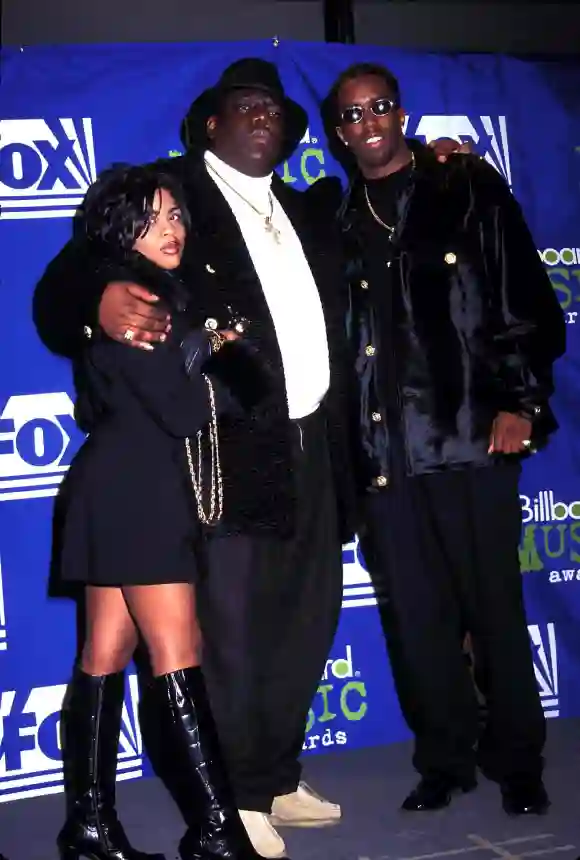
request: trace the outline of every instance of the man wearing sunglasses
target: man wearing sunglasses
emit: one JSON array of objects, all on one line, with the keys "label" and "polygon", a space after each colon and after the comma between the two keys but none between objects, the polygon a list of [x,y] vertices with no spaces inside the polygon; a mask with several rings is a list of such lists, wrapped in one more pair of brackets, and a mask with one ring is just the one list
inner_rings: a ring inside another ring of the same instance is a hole
[{"label": "man wearing sunglasses", "polygon": [[[387,69],[363,63],[346,70],[336,82],[327,101],[337,135],[354,165],[353,178],[339,212],[348,263],[350,290],[349,331],[355,351],[360,393],[358,412],[361,443],[359,465],[365,525],[360,541],[374,582],[387,594],[386,626],[391,665],[403,712],[415,738],[414,766],[422,779],[402,804],[407,811],[434,810],[448,805],[454,792],[476,787],[476,765],[500,785],[504,808],[509,814],[544,813],[550,804],[542,779],[545,722],[536,684],[525,617],[518,554],[521,519],[518,488],[521,457],[538,447],[557,426],[548,403],[553,390],[552,365],[565,349],[565,328],[562,314],[519,207],[499,173],[480,159],[442,157],[405,139],[398,81]],[[461,644],[467,631],[471,634],[480,686],[487,700],[488,718],[484,734],[478,739],[478,707]]]}]

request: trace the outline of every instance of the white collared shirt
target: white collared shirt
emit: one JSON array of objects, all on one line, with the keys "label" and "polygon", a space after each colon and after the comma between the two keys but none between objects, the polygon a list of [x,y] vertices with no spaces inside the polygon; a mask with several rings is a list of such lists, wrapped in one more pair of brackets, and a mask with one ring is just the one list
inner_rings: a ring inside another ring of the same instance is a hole
[{"label": "white collared shirt", "polygon": [[[210,151],[206,151],[205,158],[208,173],[222,193],[237,221],[259,279],[273,322],[282,358],[290,419],[296,419],[307,416],[316,410],[327,391],[330,383],[329,353],[326,327],[319,293],[298,236],[284,210],[271,191],[272,175],[256,178],[241,173],[225,163]],[[265,219],[270,213],[270,198],[273,204],[272,225],[278,232],[278,241],[266,230]]]}]

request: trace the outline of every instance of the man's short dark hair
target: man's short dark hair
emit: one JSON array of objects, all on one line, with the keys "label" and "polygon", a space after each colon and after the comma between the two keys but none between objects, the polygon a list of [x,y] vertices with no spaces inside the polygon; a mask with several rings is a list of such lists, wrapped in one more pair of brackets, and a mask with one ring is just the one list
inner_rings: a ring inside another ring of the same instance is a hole
[{"label": "man's short dark hair", "polygon": [[183,191],[176,179],[158,165],[134,166],[123,164],[115,164],[101,173],[95,183],[90,187],[78,212],[76,230],[82,230],[91,242],[113,251],[128,252],[133,248],[136,239],[145,233],[152,215],[155,194],[158,189],[168,190],[181,210],[185,225],[189,226],[189,216],[183,197]]},{"label": "man's short dark hair", "polygon": [[328,103],[333,115],[333,120],[335,124],[339,122],[338,98],[339,91],[345,83],[362,77],[373,76],[381,78],[386,84],[398,108],[400,105],[400,89],[398,80],[394,74],[388,69],[380,64],[367,62],[352,64],[340,74],[332,86],[328,98]]}]

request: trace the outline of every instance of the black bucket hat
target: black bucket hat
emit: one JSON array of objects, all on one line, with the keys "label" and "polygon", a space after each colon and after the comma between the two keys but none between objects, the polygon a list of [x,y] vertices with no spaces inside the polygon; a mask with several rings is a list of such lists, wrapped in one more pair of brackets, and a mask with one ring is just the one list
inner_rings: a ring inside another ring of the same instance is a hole
[{"label": "black bucket hat", "polygon": [[217,83],[204,91],[195,99],[181,125],[181,140],[188,150],[205,148],[208,144],[206,125],[209,118],[216,113],[224,96],[233,90],[240,89],[257,90],[269,93],[281,106],[284,112],[285,126],[285,136],[280,161],[287,159],[292,153],[306,132],[308,124],[308,115],[302,107],[287,96],[275,65],[260,58],[244,58],[233,63],[225,69]]}]

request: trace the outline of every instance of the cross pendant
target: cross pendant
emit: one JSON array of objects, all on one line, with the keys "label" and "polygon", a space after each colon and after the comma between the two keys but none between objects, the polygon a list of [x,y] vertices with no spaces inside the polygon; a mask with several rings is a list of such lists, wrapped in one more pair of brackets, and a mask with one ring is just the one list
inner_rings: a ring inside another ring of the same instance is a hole
[{"label": "cross pendant", "polygon": [[270,217],[265,217],[265,228],[266,232],[270,234],[273,238],[277,244],[280,244],[280,231],[274,226]]}]

